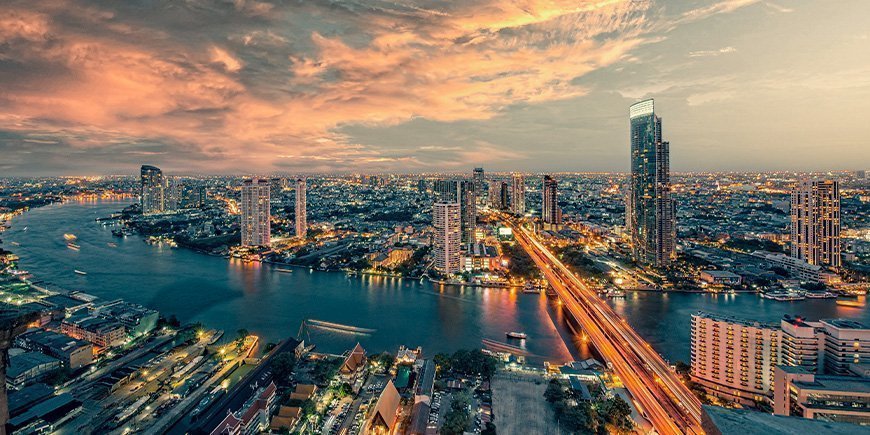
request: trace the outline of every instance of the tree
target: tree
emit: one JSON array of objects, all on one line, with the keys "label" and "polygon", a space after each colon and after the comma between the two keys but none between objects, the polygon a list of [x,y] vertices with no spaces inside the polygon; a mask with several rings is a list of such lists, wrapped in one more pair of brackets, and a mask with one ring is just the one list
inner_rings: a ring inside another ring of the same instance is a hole
[{"label": "tree", "polygon": [[277,384],[282,385],[288,385],[290,382],[292,374],[295,368],[296,362],[295,355],[289,352],[284,352],[277,355],[272,358],[272,370]]},{"label": "tree", "polygon": [[487,422],[484,429],[481,431],[481,435],[496,435],[496,426],[491,422]]},{"label": "tree", "polygon": [[445,416],[445,422],[441,429],[441,433],[447,435],[459,435],[465,432],[470,422],[470,416],[468,408],[470,404],[471,399],[468,393],[464,391],[454,395],[450,405],[450,409]]},{"label": "tree", "polygon": [[686,363],[682,361],[677,361],[675,364],[675,369],[677,374],[683,375],[687,375],[690,371],[690,366]]},{"label": "tree", "polygon": [[561,402],[567,398],[567,394],[563,383],[557,379],[551,379],[544,394],[546,400],[551,403]]},{"label": "tree", "polygon": [[491,356],[485,354],[479,349],[473,350],[460,350],[455,352],[450,359],[450,365],[453,371],[465,375],[479,375],[488,380],[494,375],[498,367],[497,360]]},{"label": "tree", "polygon": [[632,423],[629,417],[631,413],[631,408],[628,403],[619,396],[617,395],[604,402],[602,409],[602,414],[606,421],[618,429],[626,431],[632,429]]}]

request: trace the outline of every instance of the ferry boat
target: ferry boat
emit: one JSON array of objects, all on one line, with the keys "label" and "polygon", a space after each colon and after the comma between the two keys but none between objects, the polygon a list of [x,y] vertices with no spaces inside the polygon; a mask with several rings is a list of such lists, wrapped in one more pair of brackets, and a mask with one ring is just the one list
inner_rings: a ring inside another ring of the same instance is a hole
[{"label": "ferry boat", "polygon": [[77,251],[80,250],[80,245],[70,242],[71,243],[67,243],[67,247],[70,249]]},{"label": "ferry boat", "polygon": [[822,299],[837,298],[837,295],[831,292],[827,291],[821,292],[809,291],[805,293],[806,298],[817,299]]},{"label": "ferry boat", "polygon": [[506,334],[508,338],[518,339],[520,340],[524,340],[527,338],[527,334],[522,332],[507,332]]},{"label": "ferry boat", "polygon": [[77,238],[78,237],[73,234],[69,233],[65,233],[63,236],[65,240],[70,241],[75,241]]},{"label": "ferry boat", "polygon": [[113,242],[109,242],[108,244],[107,242],[107,246],[114,248],[116,248],[118,245],[117,244]]},{"label": "ferry boat", "polygon": [[77,270],[74,270],[74,273],[81,275],[87,275],[87,273],[83,271],[79,270],[75,269]]},{"label": "ferry boat", "polygon": [[286,273],[292,273],[293,271],[292,269],[277,268],[275,269],[277,272]]}]

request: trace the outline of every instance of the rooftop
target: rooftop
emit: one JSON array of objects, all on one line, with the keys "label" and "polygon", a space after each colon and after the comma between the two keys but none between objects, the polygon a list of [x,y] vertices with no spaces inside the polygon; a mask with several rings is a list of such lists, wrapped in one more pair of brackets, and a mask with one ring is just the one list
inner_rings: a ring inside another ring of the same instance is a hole
[{"label": "rooftop", "polygon": [[713,406],[703,405],[704,414],[702,424],[704,430],[711,435],[790,435],[798,433],[815,433],[829,435],[852,435],[863,431],[861,426],[845,423],[838,423],[795,417],[778,416],[756,411],[729,409]]}]

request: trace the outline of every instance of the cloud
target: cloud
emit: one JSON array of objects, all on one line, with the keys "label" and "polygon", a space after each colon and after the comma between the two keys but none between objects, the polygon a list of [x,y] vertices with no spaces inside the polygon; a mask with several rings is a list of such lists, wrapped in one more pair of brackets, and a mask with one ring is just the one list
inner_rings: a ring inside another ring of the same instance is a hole
[{"label": "cloud", "polygon": [[[595,85],[581,79],[628,66],[645,67],[641,49],[667,42],[676,27],[753,5],[753,0],[718,1],[675,12],[649,0],[469,0],[458,2],[427,0],[316,0],[297,2],[195,0],[189,1],[118,2],[106,0],[7,0],[0,21],[0,129],[0,140],[19,148],[14,157],[18,173],[29,173],[27,165],[40,163],[28,156],[57,151],[85,157],[81,168],[100,160],[133,166],[145,155],[175,171],[261,172],[301,170],[440,168],[496,158],[525,159],[530,156],[507,146],[508,139],[495,140],[496,134],[465,135],[461,144],[405,135],[392,147],[354,137],[354,131],[395,128],[425,119],[446,129],[461,123],[499,123],[506,113],[520,108],[578,100],[596,90]],[[629,98],[673,89],[673,81],[659,79],[648,70],[609,90]],[[690,51],[689,57],[710,57],[736,52],[730,44],[721,49]],[[712,101],[699,91],[689,104]],[[710,41],[710,47],[726,45]]]},{"label": "cloud", "polygon": [[706,50],[692,51],[689,53],[689,57],[713,57],[718,56],[724,54],[728,54],[737,52],[736,48],[729,46],[714,50]]}]

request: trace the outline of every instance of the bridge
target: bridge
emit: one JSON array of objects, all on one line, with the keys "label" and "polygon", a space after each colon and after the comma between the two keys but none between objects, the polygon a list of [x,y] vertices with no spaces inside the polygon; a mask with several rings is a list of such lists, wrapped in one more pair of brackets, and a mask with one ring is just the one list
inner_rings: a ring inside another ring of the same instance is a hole
[{"label": "bridge", "polygon": [[558,295],[565,309],[579,323],[603,358],[609,362],[635,400],[641,412],[652,424],[659,434],[702,434],[701,423],[701,403],[670,369],[667,363],[611,307],[575,275],[532,234],[522,227],[514,220],[507,220],[512,228],[515,239],[531,257]]}]

